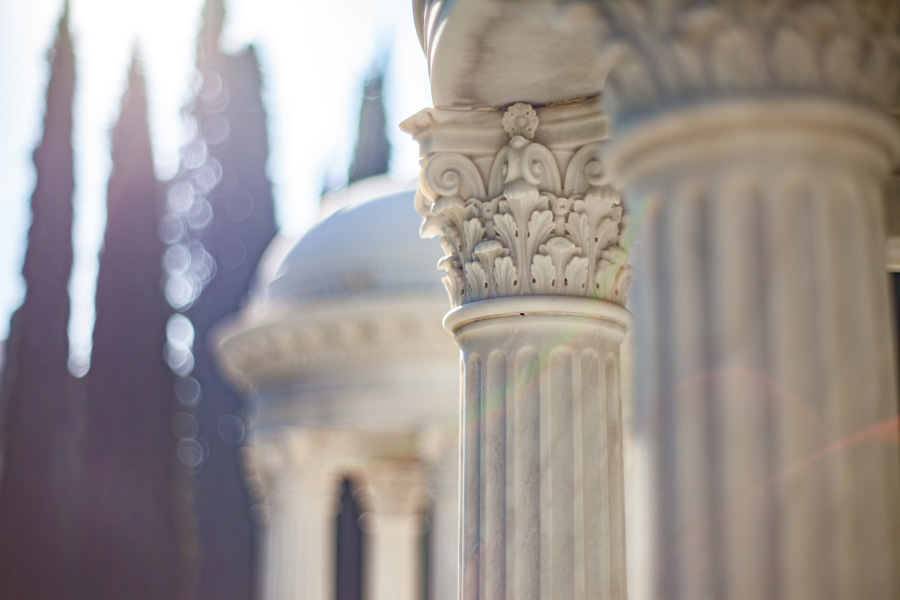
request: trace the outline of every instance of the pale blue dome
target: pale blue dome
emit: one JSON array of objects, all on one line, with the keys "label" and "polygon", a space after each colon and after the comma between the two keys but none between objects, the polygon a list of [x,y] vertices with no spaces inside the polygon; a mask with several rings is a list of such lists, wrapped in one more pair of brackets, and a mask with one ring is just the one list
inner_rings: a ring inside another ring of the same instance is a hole
[{"label": "pale blue dome", "polygon": [[388,295],[408,293],[443,293],[442,275],[435,267],[442,253],[437,239],[420,239],[418,232],[422,220],[414,208],[415,190],[407,190],[339,209],[309,230],[288,252],[268,286],[267,294],[270,299],[282,301],[312,300],[367,295]]}]

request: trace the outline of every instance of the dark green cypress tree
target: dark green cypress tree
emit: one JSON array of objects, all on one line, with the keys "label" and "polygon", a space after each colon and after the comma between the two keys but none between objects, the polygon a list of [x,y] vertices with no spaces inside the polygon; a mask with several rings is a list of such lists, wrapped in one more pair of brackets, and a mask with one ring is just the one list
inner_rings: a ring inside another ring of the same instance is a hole
[{"label": "dark green cypress tree", "polygon": [[206,453],[194,476],[194,500],[201,547],[201,563],[197,597],[202,600],[245,600],[254,596],[255,527],[250,515],[252,500],[246,486],[240,450],[243,443],[243,402],[221,373],[212,348],[214,328],[226,318],[237,313],[248,293],[257,266],[276,229],[271,185],[266,174],[268,139],[261,91],[262,83],[254,47],[250,47],[236,54],[221,53],[219,43],[225,13],[221,0],[209,0],[204,8],[203,27],[198,39],[198,70],[202,84],[186,111],[197,124],[197,137],[186,151],[182,170],[173,185],[190,186],[193,203],[181,212],[187,234],[177,242],[190,250],[195,286],[199,281],[203,291],[185,311],[194,328],[194,366],[191,376],[199,384],[201,399],[194,410],[198,430],[197,437]]},{"label": "dark green cypress tree", "polygon": [[154,600],[189,597],[191,552],[188,533],[189,498],[185,472],[177,462],[173,420],[178,410],[174,392],[175,377],[164,359],[167,321],[172,313],[162,291],[162,256],[165,249],[157,231],[164,209],[163,191],[154,174],[148,124],[145,86],[136,57],[132,62],[120,117],[112,133],[113,166],[108,187],[108,217],[97,282],[95,326],[90,370],[86,378],[86,410],[83,489],[86,515],[82,590],[79,597],[116,600],[125,598]]},{"label": "dark green cypress tree", "polygon": [[38,180],[31,201],[32,218],[23,270],[26,287],[25,300],[12,319],[0,394],[3,426],[3,464],[0,486],[0,598],[63,598],[72,569],[69,560],[74,551],[72,526],[74,518],[64,500],[71,490],[70,474],[74,468],[72,447],[74,427],[70,391],[72,379],[67,369],[69,304],[68,285],[72,263],[72,198],[74,188],[72,138],[72,105],[75,82],[75,61],[68,26],[68,7],[67,3],[57,31],[51,62],[43,137],[33,156]]},{"label": "dark green cypress tree", "polygon": [[348,185],[365,178],[385,174],[389,171],[391,148],[386,133],[386,115],[383,100],[384,70],[378,70],[375,75],[365,82],[363,97],[360,109],[359,129],[355,151],[348,174]]}]

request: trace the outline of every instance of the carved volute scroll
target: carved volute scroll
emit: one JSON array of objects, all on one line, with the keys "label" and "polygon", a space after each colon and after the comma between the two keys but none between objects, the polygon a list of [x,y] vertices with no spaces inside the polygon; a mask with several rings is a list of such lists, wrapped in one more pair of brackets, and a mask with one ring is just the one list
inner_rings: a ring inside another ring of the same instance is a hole
[{"label": "carved volute scroll", "polygon": [[607,181],[599,159],[600,141],[590,142],[575,151],[562,169],[560,154],[533,140],[540,124],[537,113],[529,104],[517,103],[508,109],[501,120],[509,141],[495,155],[486,178],[472,159],[459,153],[439,152],[424,159],[416,208],[426,218],[421,232],[427,236],[440,235],[446,255],[438,265],[448,273],[444,280],[454,308],[478,300],[521,295],[560,295],[590,297],[624,304],[631,275],[623,242],[623,211],[620,195]]}]

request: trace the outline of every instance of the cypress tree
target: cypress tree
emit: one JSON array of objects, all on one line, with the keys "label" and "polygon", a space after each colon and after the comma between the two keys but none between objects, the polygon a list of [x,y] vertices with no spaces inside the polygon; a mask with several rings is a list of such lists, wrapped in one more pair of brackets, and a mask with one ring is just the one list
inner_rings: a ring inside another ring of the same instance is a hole
[{"label": "cypress tree", "polygon": [[172,427],[177,408],[174,392],[174,376],[164,359],[167,321],[172,312],[161,291],[163,245],[157,230],[164,208],[162,190],[154,175],[148,124],[145,85],[135,57],[132,62],[120,117],[112,133],[113,167],[108,186],[108,214],[97,284],[95,326],[90,370],[86,377],[86,416],[84,450],[86,517],[82,597],[96,599],[181,598],[189,596],[190,547],[186,532],[187,486],[178,484],[187,476],[176,460],[176,440]]},{"label": "cypress tree", "polygon": [[26,287],[24,302],[12,318],[0,393],[3,427],[3,463],[0,495],[0,598],[65,598],[68,578],[72,573],[68,559],[76,551],[72,531],[73,516],[64,500],[71,488],[70,474],[74,468],[72,447],[74,426],[70,391],[72,379],[67,369],[69,304],[68,285],[72,263],[72,199],[74,188],[72,138],[72,105],[75,82],[75,61],[68,26],[68,3],[59,22],[51,60],[51,71],[47,94],[43,137],[33,156],[38,178],[31,202],[32,218],[23,270]]},{"label": "cypress tree", "polygon": [[363,97],[360,109],[359,129],[355,151],[348,174],[348,184],[373,176],[385,174],[388,172],[391,152],[390,144],[386,134],[386,117],[383,96],[384,73],[383,69],[379,69],[376,74],[365,82]]},{"label": "cypress tree", "polygon": [[[221,373],[214,355],[212,335],[215,326],[238,311],[249,290],[257,266],[276,229],[271,185],[267,177],[268,139],[261,90],[262,83],[255,50],[252,46],[236,54],[221,53],[219,43],[225,13],[221,0],[208,0],[204,10],[203,28],[198,39],[198,71],[203,84],[186,111],[196,122],[198,135],[186,153],[181,172],[174,183],[179,186],[190,185],[193,202],[183,211],[186,235],[179,242],[190,250],[196,281],[204,287],[185,313],[194,327],[194,365],[191,376],[199,385],[202,397],[194,412],[198,428],[198,438],[206,452],[194,478],[194,499],[201,546],[201,561],[198,597],[202,600],[252,599],[254,593],[255,527],[250,515],[252,500],[246,486],[240,450],[243,443],[243,406],[240,398]],[[194,160],[199,154],[206,160]]]}]

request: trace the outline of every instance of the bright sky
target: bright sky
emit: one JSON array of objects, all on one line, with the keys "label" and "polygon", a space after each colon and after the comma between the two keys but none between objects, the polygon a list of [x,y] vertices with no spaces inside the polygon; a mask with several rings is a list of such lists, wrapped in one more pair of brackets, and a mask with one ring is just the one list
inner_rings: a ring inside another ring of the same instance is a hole
[{"label": "bright sky", "polygon": [[[402,180],[417,177],[417,147],[395,125],[430,104],[426,62],[416,37],[410,0],[345,0],[325,2],[297,2],[293,0],[227,0],[226,50],[234,50],[253,41],[262,64],[270,139],[269,174],[274,186],[280,227],[284,233],[298,234],[315,220],[318,196],[326,173],[339,178],[345,173],[354,146],[362,82],[377,58],[390,48],[386,90],[389,131],[393,148],[392,173]],[[151,129],[158,178],[166,180],[176,172],[180,147],[186,142],[179,111],[188,102],[194,62],[194,47],[203,0],[70,0],[70,22],[77,62],[74,141],[76,178],[75,205],[75,266],[70,288],[73,315],[69,333],[73,352],[82,363],[90,347],[97,259],[105,220],[105,192],[110,169],[109,133],[117,115],[132,49],[136,46],[143,60],[149,95]],[[24,287],[20,274],[30,213],[27,205],[36,181],[31,155],[40,139],[49,69],[46,57],[62,7],[62,0],[0,0],[0,338],[7,337],[10,313],[21,303]]]}]

